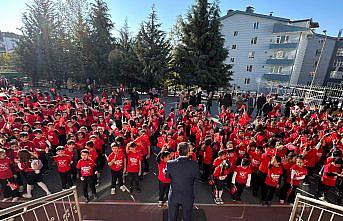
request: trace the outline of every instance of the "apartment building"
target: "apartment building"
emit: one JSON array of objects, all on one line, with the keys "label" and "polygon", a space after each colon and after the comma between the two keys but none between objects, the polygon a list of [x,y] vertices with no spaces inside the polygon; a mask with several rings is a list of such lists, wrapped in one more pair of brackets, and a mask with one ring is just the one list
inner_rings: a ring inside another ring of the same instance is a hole
[{"label": "apartment building", "polygon": [[296,84],[301,76],[302,66],[308,45],[309,37],[314,34],[314,29],[319,27],[319,24],[311,19],[295,20],[293,21],[287,18],[277,17],[271,13],[267,15],[255,13],[254,8],[250,6],[244,11],[236,10],[229,10],[226,15],[221,18],[222,26],[222,33],[225,39],[225,45],[229,51],[229,55],[226,62],[232,65],[233,77],[231,84],[238,88],[251,91],[269,87],[271,85],[283,85]]}]

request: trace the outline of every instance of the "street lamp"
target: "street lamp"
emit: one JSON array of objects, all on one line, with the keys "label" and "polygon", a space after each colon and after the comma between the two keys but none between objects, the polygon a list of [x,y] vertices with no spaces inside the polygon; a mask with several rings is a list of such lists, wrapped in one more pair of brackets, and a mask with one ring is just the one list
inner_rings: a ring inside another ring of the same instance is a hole
[{"label": "street lamp", "polygon": [[312,91],[313,86],[315,78],[316,78],[317,71],[321,60],[322,55],[327,39],[327,31],[325,30],[323,30],[323,32],[325,35],[324,41],[321,49],[317,64],[316,65],[313,75],[312,80],[310,86],[310,88],[308,98],[309,98]]}]

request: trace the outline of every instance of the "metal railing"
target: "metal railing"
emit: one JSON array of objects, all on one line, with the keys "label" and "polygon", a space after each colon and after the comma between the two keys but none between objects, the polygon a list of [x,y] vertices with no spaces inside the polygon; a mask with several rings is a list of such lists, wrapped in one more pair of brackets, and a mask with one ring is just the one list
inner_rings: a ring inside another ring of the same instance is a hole
[{"label": "metal railing", "polygon": [[343,220],[343,207],[323,201],[318,200],[298,194],[297,195],[290,216],[289,221],[334,221]]},{"label": "metal railing", "polygon": [[7,221],[13,221],[11,220],[20,221],[72,221],[82,221],[82,219],[80,207],[77,194],[76,186],[73,186],[71,189],[65,190],[46,196],[26,202],[7,208],[0,210],[0,220]]}]

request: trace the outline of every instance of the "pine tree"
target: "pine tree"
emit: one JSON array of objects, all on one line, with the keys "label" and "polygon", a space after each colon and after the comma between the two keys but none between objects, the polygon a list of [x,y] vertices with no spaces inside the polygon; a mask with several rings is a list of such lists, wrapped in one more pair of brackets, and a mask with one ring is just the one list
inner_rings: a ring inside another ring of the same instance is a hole
[{"label": "pine tree", "polygon": [[153,5],[152,11],[148,18],[148,20],[142,23],[138,34],[136,40],[136,45],[135,50],[139,60],[143,68],[142,72],[143,84],[143,89],[156,88],[161,86],[165,77],[169,74],[171,70],[170,66],[171,56],[171,48],[169,40],[168,40],[165,32],[161,30],[161,25],[158,21],[156,10]]},{"label": "pine tree", "polygon": [[173,63],[176,71],[179,75],[181,83],[187,86],[197,85],[210,90],[218,87],[227,86],[231,72],[229,72],[230,67],[225,63],[228,53],[224,46],[224,38],[220,32],[219,9],[217,1],[211,5],[209,5],[207,0],[197,0],[197,3],[189,11],[186,18],[187,21],[180,22],[182,26],[181,43],[175,47]]},{"label": "pine tree", "polygon": [[20,66],[23,72],[27,73],[31,76],[34,83],[41,79],[54,80],[59,73],[56,63],[58,53],[57,50],[57,44],[56,40],[58,35],[58,28],[59,24],[57,21],[57,13],[55,7],[55,3],[51,0],[33,0],[32,5],[27,5],[28,9],[23,15],[22,22],[23,20],[23,26],[21,29],[22,35],[19,40],[16,50]]},{"label": "pine tree", "polygon": [[95,78],[100,84],[105,82],[109,83],[114,80],[111,74],[111,70],[108,59],[109,54],[113,48],[114,39],[111,35],[111,31],[114,26],[111,20],[111,16],[109,14],[109,10],[107,4],[102,0],[95,0],[95,3],[91,3],[91,12],[90,16],[91,28],[90,32],[91,44],[91,53],[90,57],[91,61],[91,69]]},{"label": "pine tree", "polygon": [[132,87],[141,87],[143,79],[141,75],[142,67],[134,50],[134,40],[130,34],[128,23],[126,18],[124,25],[119,32],[119,36],[117,39],[117,43],[115,49],[111,51],[109,58],[116,81],[120,84],[121,83],[127,86]]}]

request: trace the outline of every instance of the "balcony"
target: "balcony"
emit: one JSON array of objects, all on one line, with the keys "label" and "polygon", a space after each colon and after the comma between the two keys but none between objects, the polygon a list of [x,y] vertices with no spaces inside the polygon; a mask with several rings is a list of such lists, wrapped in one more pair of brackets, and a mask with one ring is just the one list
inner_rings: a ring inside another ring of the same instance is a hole
[{"label": "balcony", "polygon": [[270,43],[270,49],[296,49],[298,45],[298,43],[279,43],[281,44],[276,43],[272,43],[271,45]]},{"label": "balcony", "polygon": [[343,71],[331,71],[330,74],[330,78],[333,79],[343,79]]},{"label": "balcony", "polygon": [[290,75],[286,74],[278,73],[267,73],[263,75],[263,79],[267,81],[271,81],[284,82],[289,82],[290,80]]},{"label": "balcony", "polygon": [[267,59],[266,62],[266,64],[275,65],[279,65],[288,66],[293,65],[294,61],[294,59],[284,58],[283,59],[271,58],[272,59]]},{"label": "balcony", "polygon": [[273,27],[273,33],[277,33],[288,32],[286,33],[293,32],[299,32],[309,30],[308,28],[304,27],[295,26],[282,24],[280,23],[275,23]]}]

